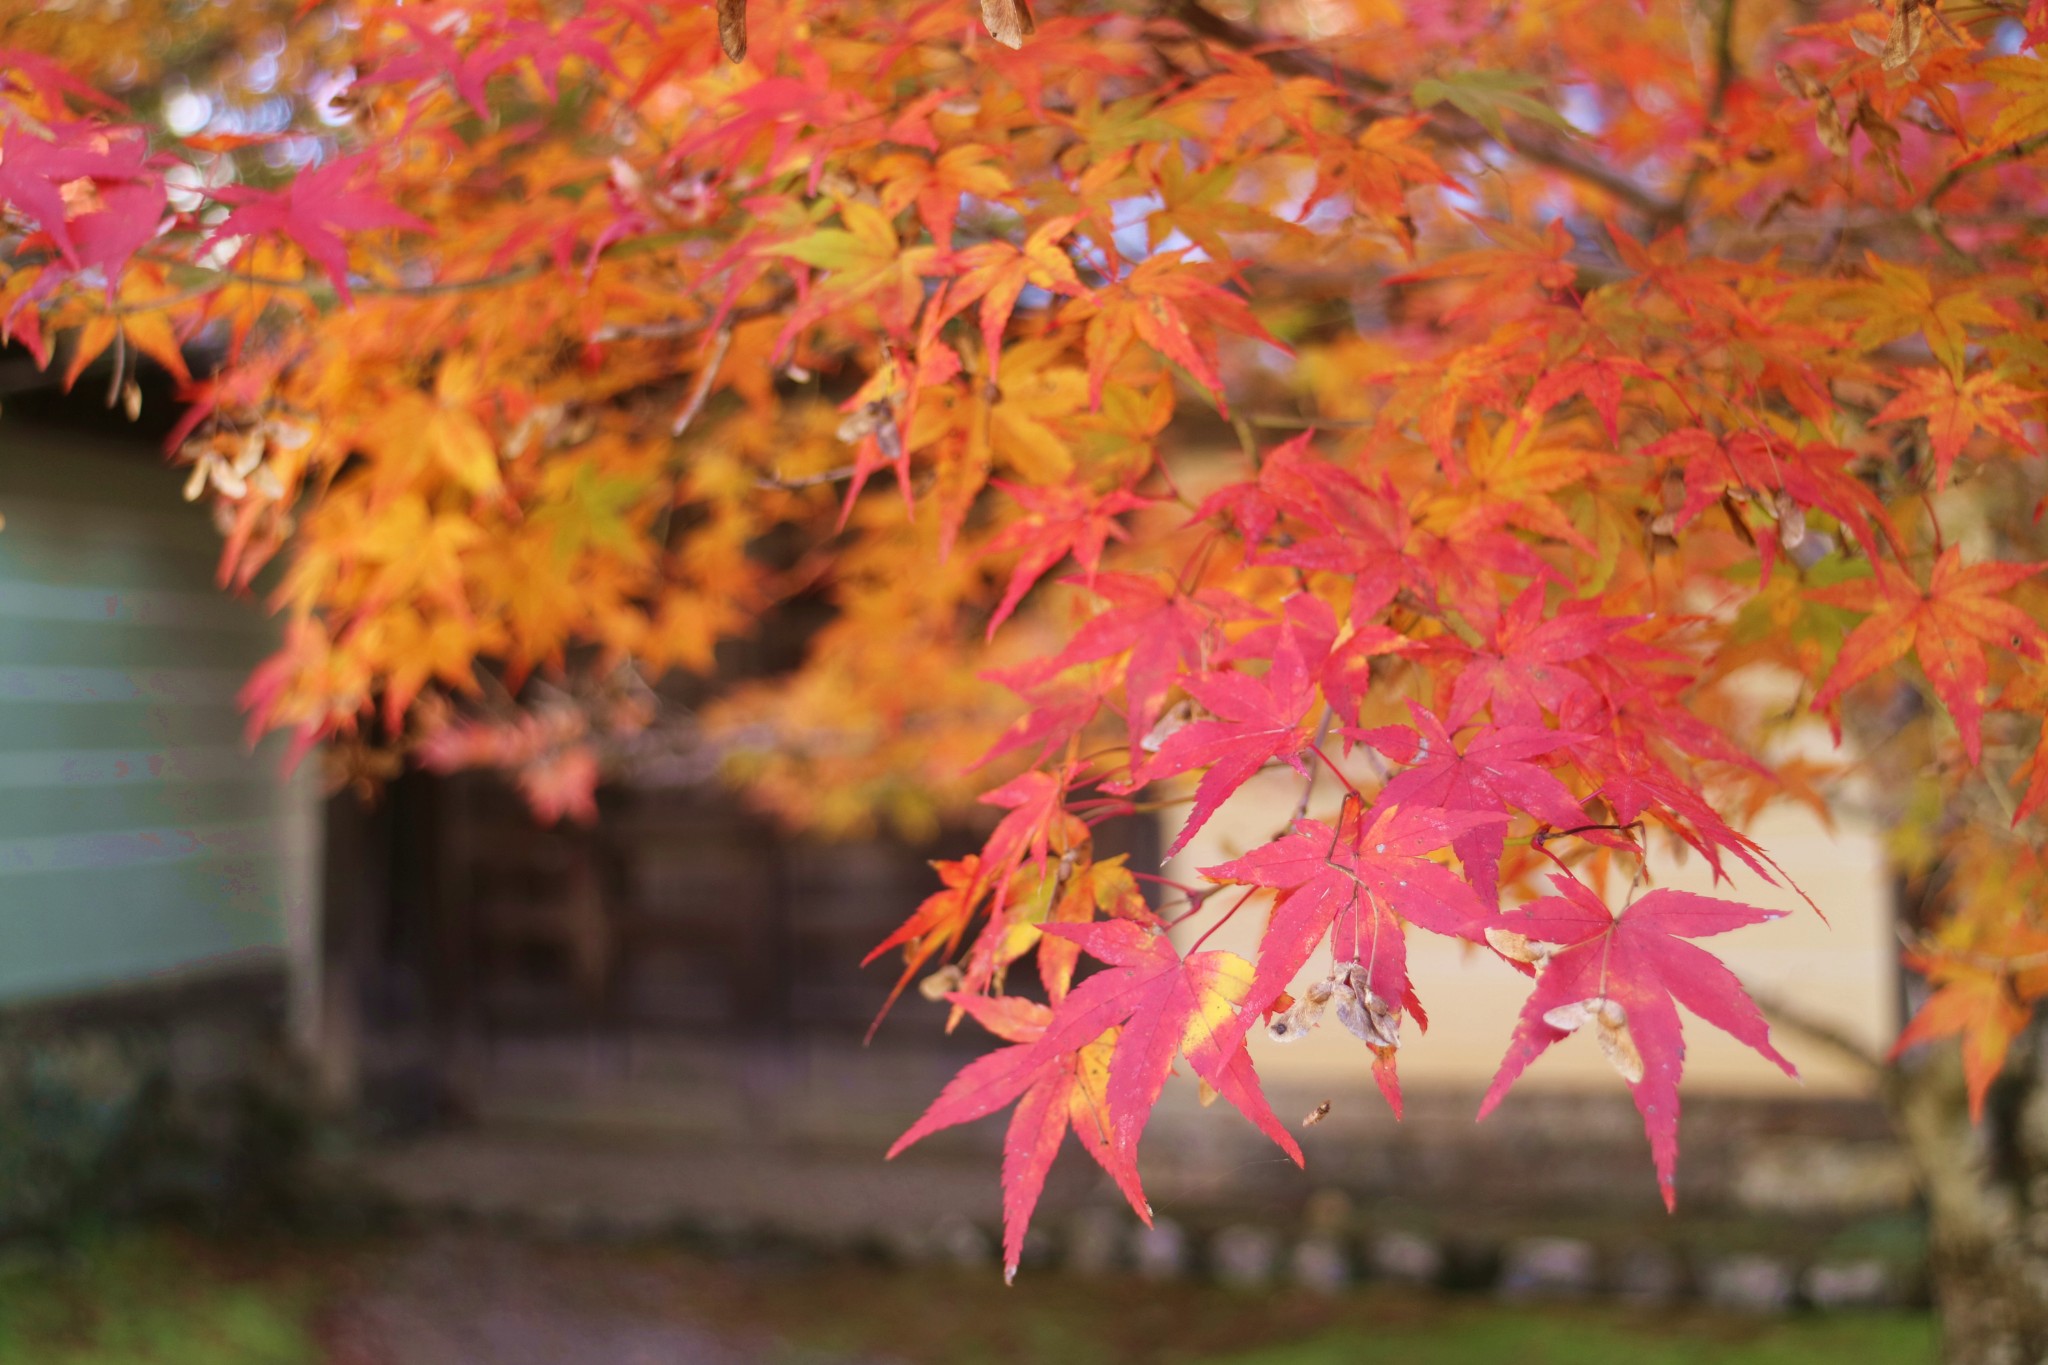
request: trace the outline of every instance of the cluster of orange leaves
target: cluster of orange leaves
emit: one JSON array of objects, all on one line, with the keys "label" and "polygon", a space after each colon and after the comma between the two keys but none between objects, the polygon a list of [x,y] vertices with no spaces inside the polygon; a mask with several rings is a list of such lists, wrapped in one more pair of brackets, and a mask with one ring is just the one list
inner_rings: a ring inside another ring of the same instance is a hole
[{"label": "cluster of orange leaves", "polygon": [[[174,444],[225,530],[224,582],[263,593],[285,619],[284,646],[246,692],[254,721],[348,753],[379,747],[521,768],[541,809],[583,812],[602,765],[663,724],[658,706],[614,704],[618,678],[686,700],[691,733],[764,802],[826,828],[884,817],[917,829],[980,790],[1006,814],[894,939],[917,971],[959,956],[938,989],[1005,1039],[1028,1116],[1012,1192],[1035,1190],[1069,1120],[1128,1190],[1141,1115],[1175,1051],[1257,1119],[1239,1025],[1299,1006],[1267,963],[1166,949],[1124,866],[1093,857],[1093,827],[1192,776],[1198,826],[1253,772],[1281,763],[1371,809],[1285,837],[1340,839],[1419,807],[1416,856],[1470,889],[1411,907],[1373,891],[1346,932],[1464,931],[1555,985],[1564,959],[1497,908],[1541,866],[1572,878],[1535,918],[1578,925],[1579,895],[1668,834],[1723,867],[1773,876],[1738,820],[1809,776],[1763,758],[1776,732],[1811,710],[1853,729],[1867,761],[1912,751],[1896,853],[1909,868],[1958,867],[1956,911],[1912,955],[1936,989],[1903,1041],[1963,1033],[1977,1104],[2041,992],[2040,737],[2048,664],[2034,514],[2048,354],[2037,189],[2048,125],[2048,6],[1735,2],[1712,32],[1668,4],[1272,3],[1251,27],[1192,1],[1046,13],[1019,50],[990,43],[962,4],[821,0],[752,7],[744,62],[725,60],[712,7],[659,0],[496,0],[462,5],[315,4],[154,78],[207,93],[211,124],[144,129],[73,28],[0,20],[5,326],[67,377],[207,357]],[[1677,1073],[1631,1032],[1617,989],[1538,1013],[1518,1047],[1594,1026],[1649,1114]],[[1332,945],[1334,991],[1388,1074],[1408,999]],[[719,689],[762,620],[812,620],[799,666]],[[1064,1006],[1080,949],[1129,974],[1139,1014]],[[1006,992],[1009,966],[1035,951],[1048,1006]],[[1447,743],[1474,766],[1417,797]],[[1298,892],[1250,862],[1220,880]],[[1667,1190],[1671,1143],[1650,1120]]]}]

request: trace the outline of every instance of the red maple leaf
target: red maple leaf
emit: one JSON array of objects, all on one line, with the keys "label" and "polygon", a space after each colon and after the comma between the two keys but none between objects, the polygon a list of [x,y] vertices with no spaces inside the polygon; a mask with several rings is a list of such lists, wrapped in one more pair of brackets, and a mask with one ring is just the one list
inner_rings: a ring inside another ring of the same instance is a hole
[{"label": "red maple leaf", "polygon": [[1505,958],[1537,971],[1536,985],[1522,1009],[1507,1054],[1478,1111],[1481,1119],[1498,1104],[1517,1077],[1543,1052],[1581,1026],[1592,1025],[1611,1063],[1628,1083],[1644,1123],[1666,1207],[1674,1207],[1679,1085],[1684,1049],[1677,1004],[1739,1040],[1796,1077],[1796,1069],[1772,1047],[1766,1022],[1733,973],[1711,954],[1685,941],[1779,918],[1785,913],[1669,889],[1650,890],[1615,916],[1595,893],[1571,876],[1551,875],[1560,893],[1490,917],[1484,923],[1485,937]]},{"label": "red maple leaf", "polygon": [[[890,1149],[891,1156],[933,1131],[986,1116],[1023,1097],[1005,1146],[1006,1269],[1012,1273],[1032,1208],[1061,1135],[1055,1097],[1064,1085],[1071,1118],[1077,1091],[1085,1103],[1085,1121],[1075,1128],[1145,1221],[1151,1218],[1135,1176],[1135,1150],[1176,1055],[1300,1164],[1301,1149],[1266,1102],[1243,1041],[1243,1003],[1251,984],[1251,965],[1230,952],[1208,951],[1183,958],[1164,935],[1125,920],[1078,924],[1047,924],[1044,932],[1069,939],[1109,966],[1085,979],[1041,1019],[1030,1015],[1019,1029],[1008,1008],[977,1005],[969,995],[955,998],[960,1009],[994,1018],[1017,1033],[1037,1026],[1036,1041],[978,1059],[960,1072],[921,1118]],[[1091,1088],[1087,1048],[1111,1041],[1107,1073],[1098,1096]]]},{"label": "red maple leaf", "polygon": [[[1778,880],[1759,844],[1727,823],[1697,791],[1650,751],[1648,737],[1633,729],[1609,726],[1609,731],[1574,745],[1574,756],[1580,767],[1599,781],[1598,795],[1607,802],[1615,824],[1632,825],[1647,814],[1660,820],[1703,856],[1717,879],[1726,876],[1721,851],[1731,852],[1760,877],[1775,884]],[[1596,728],[1582,720],[1565,722],[1588,732]]]},{"label": "red maple leaf", "polygon": [[[1377,796],[1380,804],[1505,814],[1512,809],[1523,810],[1556,829],[1572,828],[1586,821],[1578,801],[1551,772],[1527,760],[1586,738],[1540,726],[1486,726],[1472,733],[1461,747],[1435,715],[1410,703],[1417,730],[1394,726],[1347,732],[1408,769],[1391,778]],[[1454,838],[1451,845],[1473,887],[1486,897],[1497,896],[1500,858],[1505,844],[1505,822],[1478,825]]]},{"label": "red maple leaf", "polygon": [[979,875],[980,859],[976,854],[960,860],[932,862],[944,886],[921,902],[911,915],[861,960],[863,968],[890,949],[900,946],[905,947],[905,967],[868,1029],[870,1039],[914,975],[934,956],[949,953],[959,944],[989,886]]},{"label": "red maple leaf", "polygon": [[1870,488],[1848,471],[1854,452],[1820,443],[1799,446],[1746,431],[1722,439],[1698,427],[1679,430],[1643,448],[1646,456],[1668,460],[1672,468],[1683,470],[1685,500],[1674,516],[1674,529],[1680,529],[1731,492],[1777,490],[1801,508],[1826,512],[1854,536],[1867,555],[1874,560],[1879,556],[1877,534],[1895,542],[1885,510]]},{"label": "red maple leaf", "polygon": [[1019,998],[952,994],[947,997],[998,1036],[1016,1044],[970,1062],[942,1091],[926,1113],[888,1149],[891,1158],[933,1131],[985,1116],[1009,1101],[987,1102],[991,1095],[1006,1094],[1019,1100],[1005,1138],[1002,1170],[1005,1279],[1014,1280],[1025,1234],[1048,1173],[1070,1126],[1092,1158],[1109,1174],[1142,1219],[1150,1217],[1132,1160],[1111,1143],[1107,1092],[1110,1063],[1120,1033],[1113,1027],[1074,1048],[1051,1054],[1038,1046],[1053,1012],[1045,1006]]},{"label": "red maple leaf", "polygon": [[1546,413],[1575,394],[1583,394],[1599,415],[1611,443],[1618,441],[1618,417],[1625,376],[1656,380],[1656,371],[1638,361],[1612,356],[1571,360],[1543,374],[1532,387],[1526,402],[1525,417]]},{"label": "red maple leaf", "polygon": [[[128,224],[130,218],[147,218],[148,229],[134,243],[138,246],[155,232],[163,207],[162,182],[144,174],[149,145],[141,129],[81,123],[58,123],[50,126],[51,138],[37,136],[20,125],[9,127],[0,143],[0,204],[9,204],[46,234],[67,262],[76,269],[84,265],[72,228],[81,219],[102,218],[95,230],[101,239],[99,264],[107,264],[114,253],[124,262],[135,247],[117,253],[113,243],[131,239],[141,230]],[[154,196],[130,194],[110,203],[104,195],[117,186],[141,182],[154,185]],[[69,188],[90,185],[95,193],[81,196]],[[116,221],[126,230],[115,231]]]},{"label": "red maple leaf", "polygon": [[1082,730],[1094,719],[1104,703],[1105,680],[1093,680],[1089,685],[1073,686],[1060,683],[1046,684],[1048,673],[1045,661],[1037,661],[1014,669],[989,671],[981,676],[1010,688],[1031,705],[1031,709],[1009,725],[972,767],[979,769],[1010,753],[1036,745],[1032,763],[1040,763]]},{"label": "red maple leaf", "polygon": [[1140,760],[1140,747],[1158,721],[1174,682],[1183,670],[1200,671],[1220,642],[1219,623],[1252,614],[1240,597],[1210,589],[1187,595],[1156,578],[1124,574],[1099,575],[1089,587],[1111,604],[1109,609],[1085,622],[1066,649],[1044,666],[1053,672],[1128,653],[1124,671],[1125,711],[1134,767]]},{"label": "red maple leaf", "polygon": [[1494,620],[1486,623],[1485,647],[1473,648],[1450,639],[1437,648],[1462,657],[1455,670],[1445,717],[1451,728],[1462,727],[1485,709],[1500,726],[1542,726],[1545,712],[1555,715],[1590,696],[1590,685],[1579,673],[1567,666],[1607,646],[1619,633],[1639,623],[1640,617],[1603,615],[1594,601],[1568,601],[1546,617],[1542,583],[1530,586]]},{"label": "red maple leaf", "polygon": [[[1231,862],[1200,870],[1208,880],[1272,888],[1280,892],[1262,938],[1246,1014],[1269,1009],[1328,933],[1336,964],[1361,964],[1370,1007],[1394,1015],[1415,1005],[1405,968],[1404,921],[1445,935],[1460,936],[1489,913],[1486,905],[1463,878],[1426,856],[1482,828],[1503,826],[1508,818],[1501,813],[1376,806],[1368,821],[1355,797],[1346,800],[1336,829],[1315,820],[1298,821],[1294,832]],[[1399,1109],[1398,1089],[1388,1085],[1388,1099]]]},{"label": "red maple leaf", "polygon": [[158,234],[169,201],[164,182],[150,175],[101,186],[96,196],[97,207],[72,219],[69,228],[80,267],[102,271],[110,297],[132,257]]},{"label": "red maple leaf", "polygon": [[1150,506],[1152,501],[1121,489],[1100,496],[1080,485],[1041,487],[1015,485],[996,481],[996,485],[1014,497],[1026,514],[992,537],[985,548],[988,555],[1019,552],[1006,591],[986,630],[989,639],[1012,613],[1035,582],[1070,553],[1084,571],[1084,581],[1092,582],[1108,539],[1128,540],[1128,533],[1115,519],[1118,515]]},{"label": "red maple leaf", "polygon": [[1123,1028],[1111,1066],[1107,1098],[1115,1144],[1122,1153],[1133,1154],[1176,1055],[1185,1055],[1193,1071],[1300,1164],[1304,1160],[1298,1145],[1268,1106],[1243,1041],[1245,1021],[1257,1013],[1248,1004],[1254,969],[1236,954],[1213,950],[1182,957],[1166,935],[1124,919],[1081,924],[1047,924],[1044,933],[1071,939],[1108,967],[1079,982],[1055,1010],[1040,1046],[1052,1052],[1068,1049],[1118,1023]]},{"label": "red maple leaf", "polygon": [[329,276],[342,303],[349,302],[347,247],[339,233],[390,227],[430,232],[430,226],[362,185],[376,174],[364,155],[358,153],[301,173],[281,190],[264,190],[246,186],[224,186],[212,192],[216,198],[235,207],[216,228],[207,244],[241,236],[281,235],[294,243]]},{"label": "red maple leaf", "polygon": [[2001,647],[2029,658],[2043,658],[2048,635],[2025,611],[1996,597],[2048,568],[2048,564],[1981,563],[1963,566],[1960,547],[1951,546],[1939,556],[1924,590],[1911,576],[1886,562],[1873,563],[1873,578],[1814,591],[1815,600],[1871,614],[1846,638],[1826,682],[1814,698],[1815,710],[1828,709],[1846,690],[1913,652],[1955,722],[1973,766],[1981,756],[1982,693],[1988,679],[1987,646]]},{"label": "red maple leaf", "polygon": [[1215,718],[1190,723],[1167,737],[1154,757],[1135,777],[1144,782],[1200,768],[1204,769],[1188,821],[1166,852],[1167,858],[1179,851],[1233,792],[1271,760],[1280,759],[1305,776],[1309,773],[1300,756],[1312,740],[1307,715],[1314,693],[1314,680],[1303,659],[1296,634],[1287,632],[1274,653],[1272,666],[1262,679],[1238,672],[1214,672],[1184,680],[1183,688]]},{"label": "red maple leaf", "polygon": [[1055,841],[1064,845],[1077,842],[1086,835],[1085,827],[1065,810],[1064,801],[1072,773],[1064,768],[1056,773],[1030,771],[983,795],[979,801],[1009,810],[991,833],[981,853],[981,874],[983,881],[1001,887],[1021,865],[1027,854],[1042,864]]},{"label": "red maple leaf", "polygon": [[[1389,479],[1372,488],[1346,471],[1310,453],[1311,431],[1271,451],[1262,462],[1256,483],[1235,485],[1215,493],[1197,510],[1195,521],[1227,510],[1254,551],[1254,561],[1340,574],[1353,580],[1349,616],[1354,625],[1369,621],[1404,587],[1427,592],[1427,575],[1404,551],[1415,531],[1408,510]],[[1285,543],[1269,549],[1258,548],[1283,513],[1293,525]]]},{"label": "red maple leaf", "polygon": [[125,106],[118,100],[98,90],[72,72],[65,64],[40,53],[17,47],[0,48],[0,89],[32,92],[37,85],[84,103],[92,104],[113,113],[125,112]]},{"label": "red maple leaf", "polygon": [[[1335,716],[1356,718],[1361,703],[1373,683],[1372,659],[1409,650],[1415,642],[1386,626],[1369,623],[1357,624],[1339,645],[1340,628],[1333,608],[1315,593],[1296,592],[1283,601],[1279,619],[1249,630],[1215,655],[1219,662],[1276,658],[1283,636],[1291,637],[1291,645],[1321,689]],[[1370,608],[1378,611],[1383,602]]]}]

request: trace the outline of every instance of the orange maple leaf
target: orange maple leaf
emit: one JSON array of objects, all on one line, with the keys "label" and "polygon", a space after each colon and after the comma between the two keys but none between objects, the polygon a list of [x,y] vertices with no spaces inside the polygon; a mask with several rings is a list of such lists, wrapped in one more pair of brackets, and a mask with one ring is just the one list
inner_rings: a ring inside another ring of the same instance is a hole
[{"label": "orange maple leaf", "polygon": [[1078,295],[1086,292],[1060,242],[1072,231],[1077,219],[1058,216],[1036,227],[1021,247],[998,241],[979,244],[958,253],[951,259],[960,272],[946,298],[940,321],[950,318],[978,300],[989,383],[997,382],[1003,335],[1022,292],[1028,284],[1055,294]]},{"label": "orange maple leaf", "polygon": [[2020,424],[2007,409],[2013,405],[2042,398],[2041,392],[2022,388],[2003,380],[1996,371],[1985,371],[1961,380],[1946,369],[1923,369],[1910,372],[1906,387],[1872,419],[1874,424],[1925,418],[1936,464],[1937,487],[1946,488],[1953,465],[1971,436],[1981,429],[1993,432],[2021,451],[2033,453],[2034,448]]},{"label": "orange maple leaf", "polygon": [[1217,400],[1219,411],[1226,414],[1215,332],[1225,330],[1284,347],[1259,321],[1243,298],[1204,278],[1183,261],[1184,251],[1167,251],[1148,257],[1123,279],[1069,305],[1068,318],[1087,317],[1086,341],[1091,407],[1100,405],[1103,386],[1113,366],[1126,352],[1134,338],[1181,367]]},{"label": "orange maple leaf", "polygon": [[1873,578],[1819,590],[1812,596],[1825,603],[1871,613],[1845,640],[1834,668],[1813,702],[1816,709],[1827,709],[1849,688],[1913,653],[1954,719],[1972,765],[1981,757],[1982,692],[1988,679],[1986,646],[1999,646],[2030,658],[2041,658],[2048,636],[2037,622],[2018,607],[1995,597],[2040,572],[2047,564],[1988,563],[1963,566],[1959,547],[1949,547],[1937,560],[1926,589],[1897,567],[1878,562]]},{"label": "orange maple leaf", "polygon": [[1908,955],[1908,964],[1927,973],[1939,985],[1901,1032],[1890,1053],[1894,1059],[1912,1046],[1959,1035],[1972,1120],[1980,1120],[1987,1090],[2000,1073],[2011,1044],[2030,1017],[2030,1008],[2018,1000],[2005,973],[1987,965],[1955,959]]}]

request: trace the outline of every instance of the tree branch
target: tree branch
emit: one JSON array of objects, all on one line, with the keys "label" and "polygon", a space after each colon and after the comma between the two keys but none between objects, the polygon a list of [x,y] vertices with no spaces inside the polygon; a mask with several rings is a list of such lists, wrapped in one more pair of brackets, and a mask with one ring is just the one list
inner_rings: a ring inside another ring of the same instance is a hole
[{"label": "tree branch", "polygon": [[1889,1077],[1891,1069],[1886,1059],[1832,1023],[1817,1018],[1777,997],[1744,983],[1752,999],[1769,1022],[1785,1031],[1822,1047],[1882,1083]]},{"label": "tree branch", "polygon": [[2000,160],[2018,161],[2048,145],[2048,132],[2013,143],[1999,153],[1970,160],[1953,165],[1929,190],[1921,201],[1920,208],[1931,214],[1940,199],[1970,174]]},{"label": "tree branch", "polygon": [[[1711,58],[1713,66],[1711,79],[1707,86],[1703,132],[1711,131],[1722,115],[1735,73],[1734,24],[1738,0],[1721,0],[1715,20]],[[1708,158],[1702,153],[1695,156],[1674,205],[1670,222],[1682,221],[1709,169]]]},{"label": "tree branch", "polygon": [[[1397,94],[1393,86],[1379,77],[1299,52],[1288,40],[1274,39],[1211,11],[1196,0],[1172,0],[1167,13],[1194,35],[1255,57],[1280,73],[1326,80],[1379,98]],[[1653,193],[1625,175],[1577,156],[1545,136],[1509,130],[1500,141],[1516,155],[1602,192],[1655,220],[1666,221],[1676,217],[1678,205]],[[1493,137],[1475,119],[1455,110],[1435,114],[1425,126],[1426,135],[1447,145],[1468,149]],[[1360,110],[1367,121],[1387,116],[1387,110]]]},{"label": "tree branch", "polygon": [[671,436],[678,437],[682,436],[703,407],[731,342],[731,331],[729,327],[721,327],[715,335],[706,358],[685,404],[672,423]]}]

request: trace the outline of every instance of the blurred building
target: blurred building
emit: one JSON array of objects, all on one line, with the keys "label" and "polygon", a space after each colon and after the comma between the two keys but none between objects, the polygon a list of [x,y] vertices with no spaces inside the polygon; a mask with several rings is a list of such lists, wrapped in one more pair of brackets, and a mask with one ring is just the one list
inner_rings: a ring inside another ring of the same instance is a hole
[{"label": "blurred building", "polygon": [[250,669],[274,648],[275,629],[257,605],[228,598],[213,583],[220,539],[202,511],[179,500],[177,478],[148,442],[36,426],[9,416],[0,433],[0,803],[0,1005],[167,992],[247,992],[268,1000],[289,999],[299,1037],[310,1042],[317,945],[323,800],[314,773],[285,774],[277,745],[248,748],[236,696]]},{"label": "blurred building", "polygon": [[[899,965],[859,961],[934,885],[926,861],[974,848],[971,832],[923,849],[885,840],[832,846],[791,838],[723,794],[683,788],[607,788],[595,826],[537,829],[514,794],[489,777],[403,777],[373,806],[321,795],[312,763],[287,776],[272,745],[247,750],[235,694],[275,637],[260,605],[229,599],[212,582],[220,542],[202,509],[185,505],[150,433],[10,399],[0,438],[0,796],[0,1091],[41,1084],[52,1040],[114,1027],[129,1062],[117,1089],[133,1107],[153,1074],[181,1093],[225,1095],[286,1046],[311,1063],[312,1091],[364,1131],[418,1139],[384,1167],[394,1190],[427,1202],[496,1207],[591,1202],[638,1216],[837,1217],[842,1221],[994,1217],[1000,1120],[943,1135],[885,1172],[878,1155],[986,1040],[970,1028],[944,1033],[945,1008],[909,994],[870,1046],[862,1041]],[[1571,1039],[1536,1064],[1501,1111],[1475,1129],[1471,1105],[1497,1065],[1525,987],[1491,957],[1418,933],[1411,969],[1434,1026],[1403,1039],[1409,1121],[1394,1125],[1372,1085],[1364,1047],[1334,1027],[1295,1047],[1256,1046],[1257,1061],[1283,1117],[1329,1102],[1304,1177],[1229,1114],[1200,1107],[1191,1079],[1176,1081],[1147,1138],[1147,1173],[1160,1206],[1301,1201],[1320,1184],[1407,1206],[1554,1204],[1661,1214],[1633,1109],[1590,1039]],[[1801,1086],[1716,1031],[1689,1020],[1682,1192],[1696,1204],[1856,1211],[1906,1199],[1870,1076],[1797,1032],[1779,1038],[1806,1078]],[[1896,950],[1881,851],[1868,828],[1770,816],[1754,833],[1827,915],[1825,921],[1788,890],[1745,880],[1721,893],[1793,912],[1712,944],[1756,992],[1878,1052],[1898,1026]],[[1273,774],[1236,797],[1171,870],[1181,878],[1269,839],[1298,796],[1298,778]],[[1109,1198],[1094,1171],[1071,1152],[1055,1173],[1047,1210]],[[1164,840],[1136,821],[1110,836],[1143,866]],[[1698,860],[1658,870],[1663,883],[1713,892]],[[1211,942],[1249,952],[1259,924],[1251,910]],[[79,1094],[105,1081],[87,1056]]]}]

